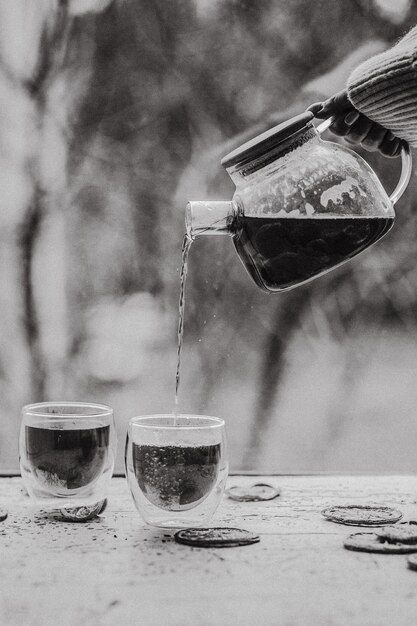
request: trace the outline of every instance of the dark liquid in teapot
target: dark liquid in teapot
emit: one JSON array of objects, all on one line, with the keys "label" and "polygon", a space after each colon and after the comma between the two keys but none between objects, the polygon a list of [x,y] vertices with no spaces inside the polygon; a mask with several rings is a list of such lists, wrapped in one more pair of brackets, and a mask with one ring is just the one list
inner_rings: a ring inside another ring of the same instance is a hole
[{"label": "dark liquid in teapot", "polygon": [[238,227],[233,239],[237,250],[246,268],[259,287],[269,292],[277,292],[289,289],[309,280],[316,276],[324,273],[350,259],[380,239],[391,227],[394,221],[394,217],[337,217],[259,218],[243,216],[239,220]]}]

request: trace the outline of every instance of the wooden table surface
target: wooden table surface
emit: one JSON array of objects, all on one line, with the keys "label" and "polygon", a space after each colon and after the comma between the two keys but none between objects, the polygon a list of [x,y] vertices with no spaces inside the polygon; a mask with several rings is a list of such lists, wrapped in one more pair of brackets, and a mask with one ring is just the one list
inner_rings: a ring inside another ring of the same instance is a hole
[{"label": "wooden table surface", "polygon": [[229,485],[251,484],[259,479],[281,487],[282,495],[273,501],[257,503],[239,503],[225,497],[211,525],[236,526],[260,533],[261,542],[249,546],[219,549],[193,548],[175,543],[172,531],[164,531],[144,526],[134,506],[124,478],[112,478],[108,507],[101,517],[84,524],[49,521],[31,509],[29,498],[21,492],[21,478],[0,478],[0,506],[9,510],[9,516],[0,526],[0,626],[50,626],[54,625],[109,626],[151,625],[164,626],[265,626],[328,626],[396,626],[417,624],[417,572],[409,570],[405,555],[380,555],[347,551],[341,546],[345,536],[363,529],[335,524],[324,519],[319,512],[327,505],[351,503],[374,503],[394,506],[404,512],[404,519],[417,519],[417,478],[413,476],[261,476],[230,476]]}]

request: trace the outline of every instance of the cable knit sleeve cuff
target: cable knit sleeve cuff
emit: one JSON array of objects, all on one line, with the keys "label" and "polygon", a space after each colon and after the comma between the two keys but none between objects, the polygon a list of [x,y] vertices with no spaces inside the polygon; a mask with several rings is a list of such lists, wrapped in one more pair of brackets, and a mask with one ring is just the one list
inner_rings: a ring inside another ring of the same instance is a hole
[{"label": "cable knit sleeve cuff", "polygon": [[349,99],[357,109],[371,119],[392,131],[397,136],[407,141],[413,146],[417,147],[417,27],[415,27],[394,47],[366,61],[357,67],[349,77],[347,86]]}]

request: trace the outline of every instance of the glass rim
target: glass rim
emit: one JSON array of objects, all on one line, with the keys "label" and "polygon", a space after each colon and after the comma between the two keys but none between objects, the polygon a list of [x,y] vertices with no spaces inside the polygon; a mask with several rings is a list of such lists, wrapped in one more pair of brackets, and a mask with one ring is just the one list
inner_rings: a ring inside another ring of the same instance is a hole
[{"label": "glass rim", "polygon": [[[153,414],[138,416],[130,418],[128,423],[129,427],[136,426],[144,429],[157,430],[167,430],[175,428],[181,429],[181,431],[188,430],[202,430],[213,429],[225,426],[225,421],[221,418],[207,415],[189,414],[180,414],[176,415],[172,413],[162,413],[158,414]],[[205,420],[210,423],[192,425],[187,423],[186,425],[175,423],[175,419],[182,419],[180,418],[200,420]],[[168,418],[172,420],[172,424],[162,424],[152,423],[165,418]]]},{"label": "glass rim", "polygon": [[[46,402],[32,403],[23,406],[22,411],[22,415],[26,415],[32,417],[36,417],[54,419],[66,419],[64,418],[79,419],[101,417],[113,415],[113,408],[107,405],[91,402],[73,401],[44,401]],[[74,412],[58,413],[51,413],[46,410],[47,407],[59,407],[79,409],[84,408],[88,409],[91,411],[84,414]]]}]

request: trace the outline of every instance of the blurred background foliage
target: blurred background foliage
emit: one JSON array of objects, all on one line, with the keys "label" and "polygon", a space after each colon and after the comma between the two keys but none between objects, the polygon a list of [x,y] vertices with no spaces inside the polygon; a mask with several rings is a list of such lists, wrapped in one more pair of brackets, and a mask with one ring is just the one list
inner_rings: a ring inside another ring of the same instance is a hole
[{"label": "blurred background foliage", "polygon": [[[342,88],[350,71],[362,60],[388,47],[417,22],[417,1],[409,0],[135,0],[0,0],[0,288],[0,468],[18,468],[17,443],[21,405],[51,399],[100,401],[114,406],[119,438],[118,470],[122,468],[126,422],[136,414],[172,411],[174,403],[179,284],[185,205],[188,199],[229,199],[234,189],[219,159],[238,144]],[[347,265],[306,286],[278,296],[268,296],[252,285],[228,238],[199,239],[191,248],[186,296],[185,329],[179,401],[181,411],[214,414],[226,418],[232,469],[280,472],[313,471],[413,471],[417,465],[414,449],[417,438],[417,351],[416,174],[398,205],[395,227],[384,240]],[[399,162],[364,153],[390,190],[399,176]]]}]

